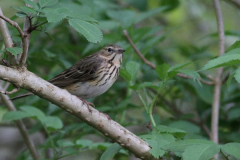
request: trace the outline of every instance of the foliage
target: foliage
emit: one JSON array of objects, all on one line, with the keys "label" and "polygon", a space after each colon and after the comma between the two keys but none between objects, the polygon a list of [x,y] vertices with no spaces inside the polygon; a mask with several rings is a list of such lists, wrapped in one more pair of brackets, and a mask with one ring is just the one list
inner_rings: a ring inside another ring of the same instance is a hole
[{"label": "foliage", "polygon": [[[240,159],[239,119],[240,115],[239,102],[240,64],[240,49],[239,32],[231,28],[225,31],[225,35],[234,37],[235,44],[229,43],[225,54],[219,57],[215,57],[218,49],[214,13],[209,1],[190,1],[186,4],[178,0],[147,1],[143,0],[134,1],[130,0],[105,1],[73,0],[63,1],[59,0],[38,0],[40,1],[23,0],[21,6],[19,0],[11,9],[17,11],[11,19],[19,22],[22,27],[23,18],[30,16],[34,30],[31,35],[30,47],[27,61],[28,69],[37,75],[47,80],[53,77],[76,62],[77,60],[95,52],[106,45],[113,43],[119,45],[126,50],[123,57],[123,62],[118,80],[107,92],[100,96],[88,100],[95,103],[97,109],[107,114],[123,126],[132,130],[149,144],[151,148],[150,152],[155,158],[163,157],[167,159],[202,160],[212,159],[215,154],[219,153],[221,159]],[[87,150],[88,156],[94,155],[96,159],[106,160],[111,158],[118,159],[128,159],[131,154],[128,150],[115,143],[72,115],[63,111],[58,107],[39,97],[33,96],[13,102],[19,110],[8,112],[1,105],[0,110],[7,113],[0,115],[1,123],[22,119],[30,122],[29,133],[35,133],[39,132],[45,135],[46,139],[42,145],[37,146],[42,159],[60,159],[65,157],[72,159],[76,155],[83,155]],[[215,68],[224,67],[223,81],[219,122],[220,145],[211,142],[206,128],[211,128],[211,106],[213,99],[214,87],[199,80],[211,81],[208,75],[215,75]],[[9,26],[14,44],[14,48],[7,48],[0,53],[2,57],[7,58],[5,54],[7,52],[17,55],[22,52],[20,35],[15,28]],[[146,59],[156,65],[155,69],[150,67],[140,59],[129,42],[123,34],[123,30],[127,30],[130,38]],[[25,150],[18,155],[19,160],[30,159],[29,151]],[[48,158],[45,154],[49,148],[53,149],[53,156]],[[229,18],[229,24],[238,23],[233,18]],[[192,78],[179,78],[178,73]],[[24,90],[9,96],[13,97],[24,92]],[[24,3],[28,4],[33,7],[27,7]],[[131,129],[137,126],[139,130]],[[206,11],[209,19],[205,18]],[[11,10],[9,6],[4,10]],[[199,9],[194,11],[194,7]],[[189,12],[185,14],[185,9]]]}]

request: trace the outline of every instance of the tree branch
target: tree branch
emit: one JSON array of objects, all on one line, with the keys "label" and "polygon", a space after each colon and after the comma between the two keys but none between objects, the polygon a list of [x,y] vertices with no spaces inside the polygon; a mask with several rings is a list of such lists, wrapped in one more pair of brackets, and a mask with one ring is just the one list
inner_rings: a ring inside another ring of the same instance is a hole
[{"label": "tree branch", "polygon": [[88,107],[80,100],[76,96],[72,95],[67,91],[59,88],[44,80],[38,77],[32,73],[23,68],[17,70],[4,66],[0,65],[0,79],[10,82],[30,91],[39,96],[61,107],[61,108],[77,117],[104,134],[106,136],[132,152],[136,156],[142,159],[147,159],[151,160],[155,158],[149,153],[150,148],[148,144],[140,138],[129,131],[120,125],[116,122],[108,119],[105,115],[93,108],[91,108],[92,112],[89,112]]},{"label": "tree branch", "polygon": [[[28,48],[29,44],[30,34],[28,30],[25,30],[23,31],[18,24],[18,23],[15,22],[4,16],[1,10],[1,7],[0,10],[0,19],[2,19],[9,23],[9,24],[13,26],[17,29],[20,34],[20,36],[22,40],[22,47],[23,51],[20,61],[20,67],[23,67],[25,65],[26,61],[27,54],[28,52]],[[12,44],[10,47],[6,46],[6,47],[10,48],[14,46]],[[15,64],[17,64],[16,62]]]},{"label": "tree branch", "polygon": [[[0,18],[0,32],[4,41],[5,46],[6,48],[10,48],[14,46],[12,45],[14,45],[12,41],[11,36],[8,29],[5,21],[7,20],[5,20]],[[15,56],[14,56],[9,52],[7,52],[9,58],[9,62],[13,65],[16,65],[17,63]],[[0,6],[0,17],[3,16],[2,11]]]},{"label": "tree branch", "polygon": [[[218,68],[217,73],[215,80],[214,94],[212,106],[212,110],[211,129],[211,140],[218,144],[218,129],[219,113],[220,103],[221,89],[222,81],[221,83],[221,78],[223,70],[222,66],[221,68]],[[214,5],[216,14],[218,27],[219,43],[219,56],[223,55],[225,51],[224,40],[224,28],[223,21],[220,4],[219,5],[219,0],[213,0]]]},{"label": "tree branch", "polygon": [[[128,33],[125,29],[123,32],[129,42],[134,49],[135,51],[142,60],[149,66],[154,69],[156,69],[156,66],[146,59],[142,54],[137,48],[133,42],[128,34]],[[207,81],[200,78],[198,79],[203,83],[207,85],[212,85],[215,83],[212,81]],[[179,73],[176,75],[182,78],[191,79],[193,78],[190,76],[188,76],[186,75]]]}]

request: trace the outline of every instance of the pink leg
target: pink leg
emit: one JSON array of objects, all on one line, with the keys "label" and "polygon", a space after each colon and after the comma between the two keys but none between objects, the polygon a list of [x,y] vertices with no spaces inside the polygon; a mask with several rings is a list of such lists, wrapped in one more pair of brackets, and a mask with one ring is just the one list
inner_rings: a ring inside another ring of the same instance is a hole
[{"label": "pink leg", "polygon": [[86,100],[79,97],[78,98],[83,101],[83,103],[87,105],[89,112],[92,112],[90,105],[92,105],[94,108],[95,106],[93,103],[89,102]]}]

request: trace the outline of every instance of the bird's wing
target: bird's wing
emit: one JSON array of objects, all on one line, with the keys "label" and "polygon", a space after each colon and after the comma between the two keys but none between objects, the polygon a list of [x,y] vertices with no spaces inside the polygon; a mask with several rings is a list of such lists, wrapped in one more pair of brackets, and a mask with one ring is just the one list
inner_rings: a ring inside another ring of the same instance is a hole
[{"label": "bird's wing", "polygon": [[[100,57],[94,57],[91,55],[89,56],[84,58],[79,61],[74,65],[68,69],[67,69],[49,81],[51,83],[61,88],[67,87],[68,86],[77,82],[82,82],[92,80],[94,80],[99,76],[95,74],[99,69],[103,61]],[[96,58],[98,59],[96,60],[95,58]]]}]

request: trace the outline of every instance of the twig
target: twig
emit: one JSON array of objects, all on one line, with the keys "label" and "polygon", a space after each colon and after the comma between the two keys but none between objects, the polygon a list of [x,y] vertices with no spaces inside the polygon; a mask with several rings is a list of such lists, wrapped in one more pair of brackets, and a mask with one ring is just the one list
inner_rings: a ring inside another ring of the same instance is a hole
[{"label": "twig", "polygon": [[240,8],[240,1],[238,0],[224,0],[224,1],[232,4],[239,8]]},{"label": "twig", "polygon": [[16,91],[20,91],[18,90],[21,88],[17,87],[15,88],[11,91],[5,91],[7,90],[3,91],[0,91],[0,93],[7,95],[8,95],[18,92]]},{"label": "twig", "polygon": [[[218,144],[218,129],[219,113],[220,101],[221,91],[221,87],[222,83],[221,82],[221,78],[223,70],[222,66],[221,68],[218,68],[217,73],[215,80],[214,94],[212,106],[212,110],[211,129],[211,140]],[[223,20],[220,5],[218,0],[213,0],[214,5],[216,14],[218,27],[219,41],[219,54],[217,55],[222,56],[220,55],[224,54],[225,49],[224,42],[224,31]]]},{"label": "twig", "polygon": [[[133,42],[128,34],[128,33],[125,29],[123,32],[129,42],[134,49],[135,51],[142,60],[149,66],[154,69],[156,69],[156,66],[146,59],[142,54],[137,48]],[[200,78],[198,79],[203,83],[207,85],[214,85],[214,81],[207,81]],[[178,73],[177,76],[188,79],[194,79],[190,76],[184,75],[185,74]]]},{"label": "twig", "polygon": [[[13,40],[12,42],[11,36],[7,27],[7,25],[5,21],[6,20],[4,20],[0,18],[0,29],[1,35],[3,39],[5,44],[6,44],[5,46],[6,48],[10,48],[13,47],[14,43],[13,45]],[[15,56],[14,56],[9,52],[7,52],[9,58],[9,62],[13,65],[16,65],[17,64],[17,60]],[[0,16],[2,15],[2,11],[0,6]]]},{"label": "twig", "polygon": [[[29,42],[30,36],[30,32],[27,30],[25,30],[23,31],[18,24],[18,23],[15,22],[4,16],[0,10],[0,18],[4,20],[9,23],[9,24],[13,26],[19,31],[21,39],[22,39],[22,45],[23,51],[20,61],[20,67],[23,67],[25,65],[26,61],[26,59],[28,51]],[[12,47],[11,45],[10,49]],[[1,7],[0,9],[1,11]]]}]

